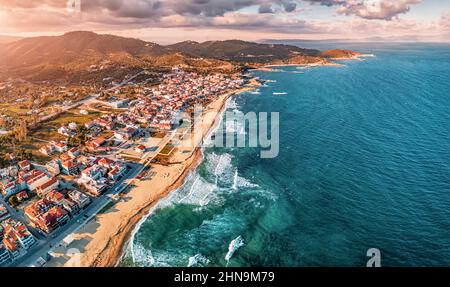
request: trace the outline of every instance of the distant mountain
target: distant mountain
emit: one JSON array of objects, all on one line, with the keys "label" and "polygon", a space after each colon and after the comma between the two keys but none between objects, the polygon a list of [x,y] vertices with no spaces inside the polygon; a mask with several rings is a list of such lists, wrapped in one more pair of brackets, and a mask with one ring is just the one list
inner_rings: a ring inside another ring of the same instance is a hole
[{"label": "distant mountain", "polygon": [[294,45],[253,43],[239,40],[198,42],[188,41],[166,46],[131,38],[127,38],[111,35],[100,35],[92,32],[79,31],[57,36],[51,36],[28,38],[0,45],[0,78],[15,77],[33,81],[60,80],[95,83],[98,78],[102,79],[121,72],[126,73],[144,68],[157,70],[168,69],[176,65],[202,72],[214,71],[227,72],[234,72],[247,67],[252,68],[272,64],[278,65],[289,64],[329,64],[329,59],[353,56],[351,51],[334,50],[330,52],[323,52],[313,49],[305,49]]},{"label": "distant mountain", "polygon": [[252,63],[271,63],[277,61],[289,61],[291,58],[299,56],[314,57],[319,55],[321,51],[310,49],[303,49],[296,46],[277,44],[262,44],[237,40],[229,40],[225,41],[209,41],[201,43],[191,41],[187,41],[167,46],[168,48],[191,55],[199,57],[211,58],[229,61]]},{"label": "distant mountain", "polygon": [[85,72],[94,66],[102,67],[149,68],[169,68],[175,65],[204,69],[219,67],[221,69],[233,69],[222,61],[201,61],[174,50],[150,42],[146,42],[141,40],[110,35],[101,35],[91,32],[80,31],[67,33],[61,36],[51,36],[27,38],[0,46],[0,70],[5,74],[22,77],[28,79],[42,80],[68,77]]},{"label": "distant mountain", "polygon": [[53,36],[28,38],[6,44],[4,47],[0,48],[0,63],[10,67],[18,67],[27,65],[50,64],[69,64],[81,58],[91,60],[107,58],[112,55],[124,54],[135,57],[142,56],[157,56],[172,53],[163,47],[153,43],[150,43],[135,39],[119,37],[110,35],[99,35],[92,32],[70,32],[60,36]]}]

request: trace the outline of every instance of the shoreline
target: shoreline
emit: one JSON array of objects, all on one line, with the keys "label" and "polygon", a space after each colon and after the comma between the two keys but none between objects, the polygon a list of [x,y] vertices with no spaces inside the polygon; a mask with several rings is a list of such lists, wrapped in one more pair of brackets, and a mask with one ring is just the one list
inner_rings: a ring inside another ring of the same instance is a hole
[{"label": "shoreline", "polygon": [[[55,248],[54,253],[55,257],[48,262],[48,266],[89,267],[113,267],[119,265],[136,230],[142,219],[150,215],[152,210],[159,202],[185,183],[186,178],[192,171],[196,170],[203,160],[203,151],[202,147],[197,146],[186,149],[181,153],[176,152],[171,157],[175,163],[165,166],[157,164],[151,165],[151,171],[156,173],[150,180],[146,181],[135,182],[134,186],[123,196],[123,201],[121,200],[95,216],[92,220],[80,228],[77,232],[73,233],[74,241],[67,246]],[[190,140],[196,133],[201,133],[202,140],[212,132],[222,119],[228,100],[234,95],[253,90],[254,86],[249,85],[238,89],[229,91],[219,96],[209,104],[202,118],[204,122],[201,129],[183,140]],[[81,250],[76,256],[67,256],[68,251],[74,249]]]},{"label": "shoreline", "polygon": [[[325,62],[327,63],[320,62],[316,62],[316,63],[294,64],[270,64],[262,66],[262,67],[251,69],[252,71],[271,72],[278,72],[282,71],[275,68],[290,67],[312,67],[310,68],[317,67],[341,67],[345,65],[339,63],[333,62]],[[358,60],[362,58],[376,57],[376,55],[372,54],[358,54],[350,57],[330,58],[330,60],[335,61]]]},{"label": "shoreline", "polygon": [[[153,208],[156,208],[159,202],[164,199],[179,188],[185,184],[186,180],[190,173],[195,171],[200,166],[204,158],[203,147],[197,147],[195,152],[193,153],[194,159],[191,164],[188,164],[186,169],[179,177],[175,183],[167,188],[167,193],[163,194],[160,199],[154,202],[149,205],[146,211],[141,212],[145,214],[139,217],[138,222],[130,230],[127,234],[126,239],[121,246],[121,251],[118,257],[114,261],[116,262],[113,267],[118,267],[118,266],[124,258],[128,249],[129,245],[134,238],[134,236],[137,232],[143,220],[146,220],[154,212]],[[209,137],[216,129],[222,120],[223,114],[226,109],[226,105],[233,96],[244,92],[252,90],[251,88],[244,88],[237,91],[229,92],[225,97],[222,104],[217,116],[209,129],[204,136],[202,140]]]}]

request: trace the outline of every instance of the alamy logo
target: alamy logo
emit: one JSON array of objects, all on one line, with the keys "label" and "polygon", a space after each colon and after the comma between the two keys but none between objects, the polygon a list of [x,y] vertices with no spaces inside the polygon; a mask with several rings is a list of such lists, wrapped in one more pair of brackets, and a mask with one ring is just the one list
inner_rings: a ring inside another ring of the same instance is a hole
[{"label": "alamy logo", "polygon": [[180,146],[187,147],[213,147],[242,148],[247,147],[260,149],[260,157],[264,159],[271,159],[277,157],[280,149],[279,130],[279,112],[274,112],[270,113],[264,112],[254,113],[256,112],[249,112],[245,114],[239,111],[227,111],[224,116],[222,121],[209,141],[203,142],[204,136],[202,131],[205,125],[204,118],[218,118],[218,113],[210,111],[205,111],[202,105],[195,105],[193,115],[185,114],[178,116],[185,119],[189,118],[191,119],[193,138],[189,141],[184,141]]},{"label": "alamy logo", "polygon": [[66,6],[69,13],[80,13],[81,11],[81,0],[67,0],[67,6]]},{"label": "alamy logo", "polygon": [[370,258],[368,261],[366,266],[369,267],[381,267],[381,253],[379,249],[375,248],[372,248],[367,251],[367,257],[371,257]]}]

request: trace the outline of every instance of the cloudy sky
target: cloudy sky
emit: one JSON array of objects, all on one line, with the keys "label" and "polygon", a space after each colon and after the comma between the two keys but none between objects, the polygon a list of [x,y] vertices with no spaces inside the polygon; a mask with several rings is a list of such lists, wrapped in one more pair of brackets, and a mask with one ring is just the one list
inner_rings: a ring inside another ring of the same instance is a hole
[{"label": "cloudy sky", "polygon": [[140,38],[161,43],[169,43],[188,39],[198,41],[236,38],[254,40],[271,38],[276,39],[361,39],[369,37],[409,38],[425,41],[450,41],[450,0],[0,0],[0,34],[25,36],[46,35],[53,35],[76,30],[87,30]]}]

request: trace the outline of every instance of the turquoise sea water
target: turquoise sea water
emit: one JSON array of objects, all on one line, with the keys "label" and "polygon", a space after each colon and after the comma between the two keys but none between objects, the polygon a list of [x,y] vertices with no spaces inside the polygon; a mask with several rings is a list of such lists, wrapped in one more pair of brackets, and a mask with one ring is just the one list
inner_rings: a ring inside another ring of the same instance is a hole
[{"label": "turquoise sea water", "polygon": [[[280,112],[280,155],[274,159],[260,159],[258,149],[209,148],[205,152],[205,159],[199,169],[188,178],[186,184],[161,203],[140,226],[122,264],[141,266],[225,266],[229,243],[240,235],[246,244],[235,252],[228,264],[232,266],[366,266],[366,250],[377,247],[381,252],[383,266],[450,266],[450,46],[431,44],[396,44],[389,45],[347,44],[348,48],[377,55],[360,61],[345,61],[343,67],[325,67],[302,69],[287,67],[276,73],[259,72],[254,75],[273,81],[260,89],[260,95],[241,94],[228,107],[245,112],[253,111]],[[274,92],[286,92],[286,95],[273,95]]]}]

